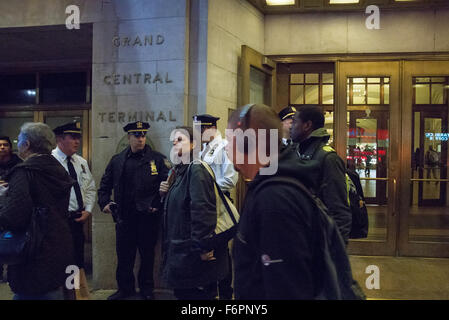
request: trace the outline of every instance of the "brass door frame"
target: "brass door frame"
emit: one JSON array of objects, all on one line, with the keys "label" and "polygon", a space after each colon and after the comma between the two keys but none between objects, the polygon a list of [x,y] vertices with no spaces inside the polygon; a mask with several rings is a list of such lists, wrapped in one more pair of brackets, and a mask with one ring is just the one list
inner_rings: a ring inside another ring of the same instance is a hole
[{"label": "brass door frame", "polygon": [[[241,58],[240,67],[242,78],[242,89],[240,98],[238,102],[238,107],[251,103],[250,98],[250,74],[251,66],[263,72],[270,77],[271,92],[270,93],[270,106],[275,108],[276,104],[276,63],[272,60],[261,53],[245,45],[242,45],[241,50]],[[241,210],[246,190],[246,182],[240,174],[236,189],[236,206],[238,210]]]},{"label": "brass door frame", "polygon": [[[348,126],[347,121],[347,84],[346,82],[348,77],[390,77],[390,124],[400,123],[401,117],[400,84],[400,61],[395,61],[345,62],[336,62],[336,77],[337,81],[335,110],[336,114],[335,121],[335,145],[338,153],[346,162],[346,151]],[[388,194],[387,217],[386,222],[387,234],[385,240],[351,240],[348,247],[348,252],[352,254],[375,255],[388,255],[392,256],[396,254],[399,217],[397,213],[397,207],[396,194],[399,186],[401,152],[400,147],[401,135],[400,126],[394,126],[390,125],[389,139]]]},{"label": "brass door frame", "polygon": [[[412,177],[411,181],[420,181],[418,188],[419,188],[418,195],[418,206],[424,207],[435,206],[435,199],[423,199],[423,182],[444,182],[448,179],[440,178],[447,175],[447,168],[443,167],[439,169],[440,179],[428,179],[425,177],[426,171],[424,167],[419,171],[419,179],[413,178]],[[440,112],[431,110],[432,111],[426,110],[424,111],[420,110],[421,117],[420,130],[420,136],[424,138],[424,125],[425,119],[434,118],[441,119],[441,123],[442,127],[441,132],[448,132],[447,128],[448,124],[448,114],[442,116]],[[446,203],[446,199],[447,187],[446,183],[440,185],[440,197],[438,202],[440,206]],[[442,163],[447,163],[447,142],[442,142],[441,159]],[[425,160],[426,151],[423,144],[418,147],[422,150],[423,157],[421,157]],[[414,133],[416,129],[412,123],[412,133]],[[425,161],[421,162],[425,165]],[[421,142],[424,144],[424,141]]]},{"label": "brass door frame", "polygon": [[411,166],[412,142],[413,100],[413,87],[412,78],[418,76],[449,76],[449,61],[402,61],[402,81],[403,85],[402,96],[403,105],[402,128],[402,152],[401,163],[403,164],[402,169],[400,185],[400,192],[401,196],[400,203],[400,211],[401,213],[400,226],[399,240],[398,244],[400,255],[409,256],[432,257],[449,257],[449,243],[428,242],[418,241],[409,241],[409,231],[410,193],[412,175]]},{"label": "brass door frame", "polygon": [[242,91],[240,105],[244,105],[250,103],[250,71],[252,66],[263,72],[271,77],[271,101],[270,106],[273,107],[276,105],[276,63],[272,60],[261,53],[245,45],[242,45],[241,62],[242,86]]}]

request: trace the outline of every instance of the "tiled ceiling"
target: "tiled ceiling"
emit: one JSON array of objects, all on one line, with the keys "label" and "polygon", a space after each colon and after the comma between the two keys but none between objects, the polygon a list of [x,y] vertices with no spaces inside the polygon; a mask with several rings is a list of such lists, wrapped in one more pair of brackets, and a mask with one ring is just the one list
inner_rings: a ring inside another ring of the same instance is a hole
[{"label": "tiled ceiling", "polygon": [[295,5],[277,6],[269,6],[266,4],[266,0],[246,0],[260,10],[263,14],[286,14],[306,12],[352,11],[364,11],[368,5],[376,5],[381,9],[402,10],[412,8],[422,9],[429,8],[449,8],[449,0],[422,0],[406,1],[384,0],[360,0],[358,4],[329,4],[329,0],[295,0]]}]

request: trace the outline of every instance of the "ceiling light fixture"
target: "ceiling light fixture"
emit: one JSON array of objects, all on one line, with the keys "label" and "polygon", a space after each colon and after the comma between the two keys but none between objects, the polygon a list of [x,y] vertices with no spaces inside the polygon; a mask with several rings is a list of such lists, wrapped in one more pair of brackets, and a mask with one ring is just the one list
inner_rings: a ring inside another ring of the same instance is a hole
[{"label": "ceiling light fixture", "polygon": [[330,0],[329,3],[330,4],[355,4],[359,3],[359,0]]},{"label": "ceiling light fixture", "polygon": [[266,0],[267,5],[270,6],[274,6],[289,5],[293,5],[295,4],[295,0]]}]

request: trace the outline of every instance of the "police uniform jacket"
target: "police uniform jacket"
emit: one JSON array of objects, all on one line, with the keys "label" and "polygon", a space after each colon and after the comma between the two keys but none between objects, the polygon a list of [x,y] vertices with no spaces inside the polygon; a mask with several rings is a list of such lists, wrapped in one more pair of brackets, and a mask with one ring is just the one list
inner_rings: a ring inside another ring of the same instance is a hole
[{"label": "police uniform jacket", "polygon": [[[152,150],[147,144],[143,151],[143,155],[140,159],[138,168],[135,173],[133,178],[134,182],[135,198],[136,202],[135,207],[137,211],[147,212],[150,207],[155,208],[161,208],[162,206],[159,194],[160,183],[167,179],[169,169],[166,158],[160,153]],[[98,204],[102,210],[111,200],[112,188],[114,191],[114,200],[118,205],[118,213],[121,218],[125,220],[126,214],[123,207],[124,201],[123,196],[125,187],[122,182],[122,176],[125,163],[131,152],[131,148],[129,147],[120,153],[113,156],[106,168],[100,183],[100,187],[98,190]]]},{"label": "police uniform jacket", "polygon": [[238,173],[236,172],[232,163],[229,159],[226,152],[225,148],[227,144],[227,141],[223,139],[220,134],[218,134],[212,141],[207,144],[200,154],[201,159],[207,163],[211,168],[214,172],[217,183],[223,191],[229,191],[234,188],[237,183],[238,179]]},{"label": "police uniform jacket", "polygon": [[297,145],[297,150],[301,159],[312,159],[320,162],[321,169],[321,174],[316,181],[315,189],[318,196],[329,209],[329,213],[335,221],[342,236],[346,243],[348,240],[352,222],[352,215],[349,207],[345,173],[346,173],[344,162],[332,148],[327,145],[330,136],[324,128],[319,128],[311,133],[310,137]]},{"label": "police uniform jacket", "polygon": [[[86,160],[77,154],[73,154],[71,158],[72,163],[75,170],[80,188],[84,206],[84,210],[92,213],[93,208],[95,204],[96,196],[96,189],[95,182],[92,175]],[[67,157],[57,146],[52,152],[52,154],[61,164],[68,172]],[[78,204],[74,188],[72,188],[70,198],[69,207],[68,211],[78,211]]]},{"label": "police uniform jacket", "polygon": [[[227,245],[216,247],[211,243],[210,238],[213,234],[216,226],[217,219],[216,202],[213,179],[205,167],[199,163],[193,163],[190,167],[186,164],[182,164],[175,167],[176,178],[165,198],[163,233],[163,277],[169,287],[174,288],[192,288],[207,285],[224,278],[228,270],[228,256],[226,252]],[[200,253],[210,252],[213,248],[215,260],[203,262],[200,258]]]}]

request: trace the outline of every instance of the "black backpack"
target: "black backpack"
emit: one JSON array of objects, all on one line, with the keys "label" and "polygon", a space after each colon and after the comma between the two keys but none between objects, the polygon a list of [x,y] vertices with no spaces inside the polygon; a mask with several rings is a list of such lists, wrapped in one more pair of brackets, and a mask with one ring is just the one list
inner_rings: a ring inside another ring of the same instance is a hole
[{"label": "black backpack", "polygon": [[350,208],[352,215],[352,223],[349,238],[353,239],[366,238],[368,235],[368,229],[369,225],[368,218],[368,214],[362,187],[360,182],[360,178],[358,174],[354,170],[348,169],[346,171],[346,180]]},{"label": "black backpack", "polygon": [[[352,217],[352,221],[351,230],[349,236],[350,239],[355,239],[366,238],[368,234],[368,214],[362,187],[360,181],[359,175],[354,171],[350,169],[346,169],[346,184],[348,196],[348,202]],[[318,150],[317,155],[313,158],[320,162],[322,167],[324,166],[324,162],[327,156],[332,153],[337,153],[329,146],[325,146],[326,150]]]},{"label": "black backpack", "polygon": [[[327,208],[321,200],[310,192],[308,188],[298,180],[292,177],[282,176],[275,176],[266,179],[259,184],[254,191],[254,194],[264,186],[274,182],[293,185],[308,198],[316,209],[317,213],[314,223],[316,232],[313,234],[316,236],[314,250],[314,261],[317,273],[316,282],[321,284],[319,292],[316,293],[315,300],[365,300],[366,297],[358,283],[353,278],[351,268],[345,245],[337,226],[333,219],[329,217]],[[285,244],[289,246],[295,244]]]}]

